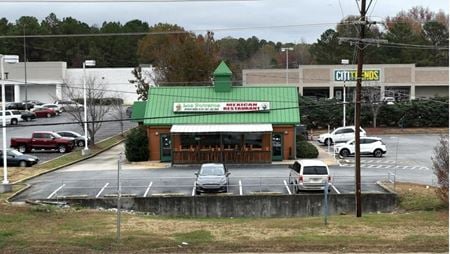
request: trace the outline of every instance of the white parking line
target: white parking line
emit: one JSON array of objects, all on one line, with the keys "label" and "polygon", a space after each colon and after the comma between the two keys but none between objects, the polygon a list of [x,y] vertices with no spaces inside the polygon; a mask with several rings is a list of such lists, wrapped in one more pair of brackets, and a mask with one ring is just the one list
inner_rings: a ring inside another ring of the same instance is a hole
[{"label": "white parking line", "polygon": [[149,192],[152,185],[152,182],[150,182],[143,196],[143,197],[147,197],[148,193]]},{"label": "white parking line", "polygon": [[338,190],[334,185],[330,183],[331,187],[335,190],[336,193],[341,194]]},{"label": "white parking line", "polygon": [[242,184],[240,179],[239,182],[239,192],[241,196],[243,195],[242,190]]},{"label": "white parking line", "polygon": [[57,192],[65,186],[65,184],[63,184],[59,187],[48,196],[47,199],[49,199],[53,197]]},{"label": "white parking line", "polygon": [[289,195],[292,195],[291,190],[290,190],[286,181],[287,180],[283,180],[285,186],[287,190]]},{"label": "white parking line", "polygon": [[192,190],[192,196],[195,196],[196,185],[196,181],[194,181],[194,186]]},{"label": "white parking line", "polygon": [[98,198],[104,190],[109,184],[110,183],[106,183],[103,187],[98,193],[96,196],[96,198]]}]

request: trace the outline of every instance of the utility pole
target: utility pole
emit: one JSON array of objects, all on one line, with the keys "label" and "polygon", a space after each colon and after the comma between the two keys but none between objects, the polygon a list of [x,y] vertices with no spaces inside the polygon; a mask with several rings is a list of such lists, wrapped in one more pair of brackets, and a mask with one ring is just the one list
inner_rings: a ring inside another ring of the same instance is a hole
[{"label": "utility pole", "polygon": [[360,152],[360,125],[361,103],[361,94],[362,72],[364,56],[364,45],[363,40],[365,35],[366,19],[366,0],[361,0],[360,20],[360,24],[359,39],[357,43],[357,74],[356,91],[355,114],[355,185],[356,217],[362,217],[361,191],[361,175]]},{"label": "utility pole", "polygon": [[[24,60],[23,58],[24,64],[24,76],[25,94],[25,110],[28,110],[28,94],[27,87],[28,89],[27,80],[27,59],[26,42],[25,30],[25,26],[24,24],[23,31],[23,44]],[[20,99],[20,94],[19,97]]]},{"label": "utility pole", "polygon": [[[382,39],[365,39],[365,29],[366,25],[375,24],[377,22],[368,22],[366,18],[367,9],[366,8],[366,0],[361,0],[360,20],[352,23],[359,26],[359,37],[357,38],[339,37],[339,42],[346,41],[350,42],[350,45],[356,45],[357,49],[357,72],[355,102],[355,116],[354,114],[355,122],[355,192],[356,214],[357,217],[361,217],[362,212],[361,197],[361,174],[360,151],[360,127],[361,105],[361,97],[362,77],[363,61],[364,59],[363,54],[364,48],[368,45],[377,43],[377,45],[386,43],[389,41]],[[358,4],[359,0],[357,0]]]}]

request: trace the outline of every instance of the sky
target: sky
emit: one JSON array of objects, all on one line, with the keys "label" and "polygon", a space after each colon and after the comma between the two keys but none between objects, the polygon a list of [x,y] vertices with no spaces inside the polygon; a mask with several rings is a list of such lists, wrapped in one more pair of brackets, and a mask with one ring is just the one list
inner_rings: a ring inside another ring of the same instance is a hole
[{"label": "sky", "polygon": [[[153,25],[159,22],[176,24],[196,33],[204,33],[208,30],[214,31],[216,40],[228,36],[247,38],[253,36],[267,40],[298,43],[302,42],[311,43],[316,41],[324,31],[335,26],[345,16],[359,14],[357,3],[361,0],[266,0],[244,1],[219,1],[215,0],[205,1],[159,2],[128,2],[124,0],[120,3],[108,2],[78,2],[74,0],[70,3],[56,2],[18,2],[23,0],[0,0],[0,17],[4,17],[13,22],[22,16],[33,16],[41,20],[53,12],[60,19],[70,16],[88,24],[101,26],[104,21],[112,21],[124,23],[130,20],[139,19]],[[449,0],[374,0],[368,12],[371,20],[380,21],[389,16],[393,16],[403,10],[407,10],[415,6],[424,6],[435,12],[442,10],[448,14],[449,10]]]}]

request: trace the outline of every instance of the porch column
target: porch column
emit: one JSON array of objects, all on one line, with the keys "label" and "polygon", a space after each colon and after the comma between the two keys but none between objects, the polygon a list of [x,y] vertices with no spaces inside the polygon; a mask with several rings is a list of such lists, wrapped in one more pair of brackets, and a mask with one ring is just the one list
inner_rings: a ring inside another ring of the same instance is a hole
[{"label": "porch column", "polygon": [[56,84],[55,90],[55,94],[57,99],[60,100],[62,99],[62,85],[60,84]]},{"label": "porch column", "polygon": [[414,85],[411,85],[410,92],[410,100],[412,100],[416,98],[415,87]]}]

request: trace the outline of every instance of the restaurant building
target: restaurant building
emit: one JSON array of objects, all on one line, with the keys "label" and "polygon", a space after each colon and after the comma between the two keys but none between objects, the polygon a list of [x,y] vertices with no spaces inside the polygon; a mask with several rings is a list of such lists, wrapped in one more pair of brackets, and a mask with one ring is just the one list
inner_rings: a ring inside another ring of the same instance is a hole
[{"label": "restaurant building", "polygon": [[257,87],[234,87],[231,82],[232,72],[223,61],[215,70],[213,86],[154,87],[149,88],[149,99],[146,105],[143,124],[146,126],[149,145],[150,160],[158,160],[175,164],[216,162],[231,163],[270,163],[274,161],[295,159],[295,126],[300,123],[300,117],[298,105],[298,91],[296,87],[271,86]]}]

